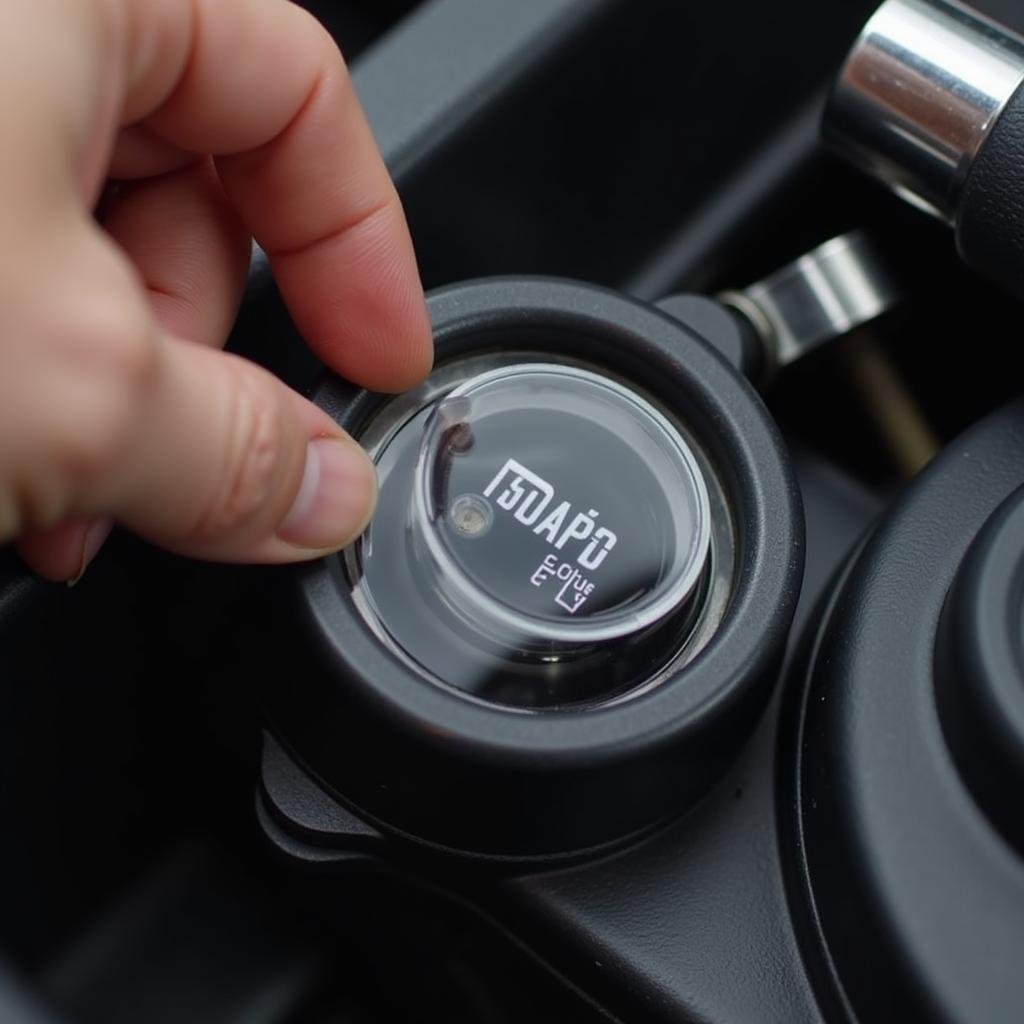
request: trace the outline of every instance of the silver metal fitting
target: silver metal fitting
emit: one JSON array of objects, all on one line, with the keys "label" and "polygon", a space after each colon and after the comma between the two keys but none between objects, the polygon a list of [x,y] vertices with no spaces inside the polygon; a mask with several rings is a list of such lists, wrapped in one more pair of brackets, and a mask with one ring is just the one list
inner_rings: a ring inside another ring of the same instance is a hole
[{"label": "silver metal fitting", "polygon": [[886,0],[867,23],[850,53],[830,96],[823,123],[823,136],[830,145],[913,204],[949,222],[955,221],[959,201],[970,166],[1002,109],[1024,79],[1024,39],[955,0]]},{"label": "silver metal fitting", "polygon": [[855,231],[831,239],[765,278],[742,290],[722,293],[718,300],[744,316],[764,348],[770,371],[784,367],[826,342],[843,335],[877,317],[896,303],[900,293],[887,270],[883,259],[864,232]]}]

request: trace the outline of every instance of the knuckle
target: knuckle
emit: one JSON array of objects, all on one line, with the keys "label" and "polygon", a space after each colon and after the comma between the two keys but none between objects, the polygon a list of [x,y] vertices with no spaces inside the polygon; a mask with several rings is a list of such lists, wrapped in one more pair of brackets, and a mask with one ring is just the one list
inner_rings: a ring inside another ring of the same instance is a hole
[{"label": "knuckle", "polygon": [[260,386],[258,376],[251,372],[241,372],[234,376],[228,414],[230,426],[222,464],[221,483],[194,531],[194,540],[204,543],[219,540],[244,528],[257,519],[270,502],[284,452],[284,434],[281,408]]}]

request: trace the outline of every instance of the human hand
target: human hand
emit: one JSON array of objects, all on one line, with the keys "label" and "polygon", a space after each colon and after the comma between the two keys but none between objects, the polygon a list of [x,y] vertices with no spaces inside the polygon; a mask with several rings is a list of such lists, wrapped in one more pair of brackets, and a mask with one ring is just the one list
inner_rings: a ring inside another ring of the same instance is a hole
[{"label": "human hand", "polygon": [[[80,576],[114,520],[176,553],[226,561],[279,562],[312,558],[342,546],[361,532],[372,510],[376,487],[372,464],[330,418],[256,365],[220,351],[242,295],[253,235],[263,248],[298,328],[316,353],[340,374],[376,390],[402,390],[426,376],[433,356],[429,327],[405,218],[336,48],[327,33],[303,10],[283,0],[2,0],[0,11],[0,238],[0,541],[14,538],[29,565],[54,580]],[[98,226],[91,213],[108,178],[122,182]]]}]

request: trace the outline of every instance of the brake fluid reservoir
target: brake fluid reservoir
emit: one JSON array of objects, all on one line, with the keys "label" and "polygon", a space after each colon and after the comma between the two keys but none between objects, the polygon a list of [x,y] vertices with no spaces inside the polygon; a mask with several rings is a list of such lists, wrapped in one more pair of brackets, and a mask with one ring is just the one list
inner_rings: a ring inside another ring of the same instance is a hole
[{"label": "brake fluid reservoir", "polygon": [[569,365],[530,363],[481,372],[411,417],[379,452],[380,501],[360,551],[362,612],[395,650],[436,681],[496,704],[533,709],[609,701],[648,683],[683,649],[695,623],[708,573],[710,522],[708,493],[698,462],[678,429],[646,399],[611,378]]},{"label": "brake fluid reservoir", "polygon": [[497,862],[581,854],[641,833],[693,805],[720,779],[755,725],[775,681],[803,572],[800,499],[780,436],[753,390],[719,353],[742,343],[732,317],[698,302],[699,327],[613,291],[575,282],[537,278],[497,278],[449,286],[428,296],[437,366],[417,389],[397,396],[375,394],[326,374],[311,397],[364,446],[378,465],[379,506],[366,534],[342,553],[269,574],[266,611],[269,642],[258,672],[269,723],[296,760],[350,807],[398,839]]}]

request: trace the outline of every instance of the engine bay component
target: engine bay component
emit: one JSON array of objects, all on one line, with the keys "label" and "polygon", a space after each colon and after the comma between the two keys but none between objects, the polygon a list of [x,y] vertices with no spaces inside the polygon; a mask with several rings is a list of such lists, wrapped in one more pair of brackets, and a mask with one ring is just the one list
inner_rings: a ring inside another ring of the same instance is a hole
[{"label": "engine bay component", "polygon": [[439,846],[489,856],[520,857],[573,852],[622,839],[684,810],[716,779],[762,709],[795,603],[802,550],[800,508],[775,430],[751,386],[692,329],[652,307],[604,289],[559,280],[502,278],[453,286],[430,295],[438,366],[423,388],[398,398],[371,394],[329,377],[313,398],[376,454],[382,484],[379,511],[362,543],[345,555],[292,569],[284,594],[304,642],[286,652],[291,671],[266,686],[265,700],[274,729],[292,752],[377,827]]},{"label": "engine bay component", "polygon": [[[1013,291],[1019,218],[1018,90],[999,110],[939,83],[925,133],[974,110],[987,125],[962,180],[955,214],[928,218],[820,149],[821,93],[878,1],[667,4],[644,0],[302,0],[332,27],[404,206],[437,332],[437,368],[426,387],[410,396],[376,395],[322,374],[263,258],[255,261],[230,346],[315,400],[374,453],[384,483],[379,514],[363,544],[301,568],[210,565],[170,555],[119,529],[75,589],[32,579],[11,550],[0,555],[2,817],[0,1014],[64,1021],[442,1021],[843,1024],[855,1020],[1019,1024],[1022,1003],[1021,669],[1022,425],[1016,305],[966,268],[943,238],[950,218],[969,262]],[[779,307],[795,339],[844,323],[846,270],[814,247],[861,226],[898,278],[901,308],[772,375],[767,317],[754,330],[712,297],[809,253],[826,289],[796,276]],[[634,634],[621,618],[615,639],[588,658],[578,632],[646,599],[613,603],[608,581],[630,572],[670,599]],[[440,499],[411,535],[419,454]],[[522,643],[494,644],[494,603],[528,619]],[[1020,0],[970,0],[1022,32]],[[496,443],[543,427],[550,442],[511,452]],[[631,534],[630,501],[664,511]],[[506,387],[533,415],[519,424],[500,405]],[[528,582],[549,554],[561,555],[554,577]],[[409,561],[433,535],[444,557]],[[931,63],[978,52],[960,41]],[[708,531],[688,527],[706,497]],[[677,540],[692,543],[692,561],[671,558]],[[323,322],[352,313],[328,299]],[[896,47],[874,71],[901,69]],[[971,151],[971,136],[958,134],[950,153]],[[502,587],[506,563],[521,587]]]}]

